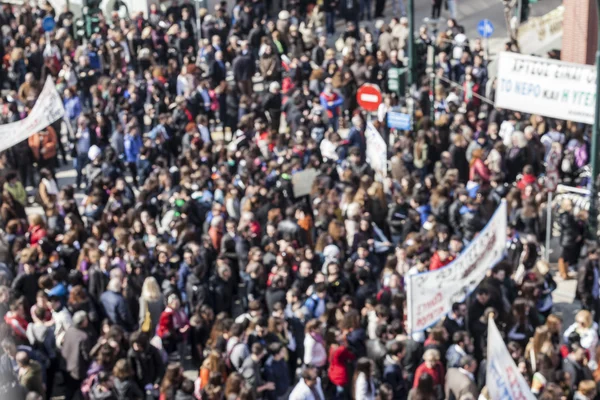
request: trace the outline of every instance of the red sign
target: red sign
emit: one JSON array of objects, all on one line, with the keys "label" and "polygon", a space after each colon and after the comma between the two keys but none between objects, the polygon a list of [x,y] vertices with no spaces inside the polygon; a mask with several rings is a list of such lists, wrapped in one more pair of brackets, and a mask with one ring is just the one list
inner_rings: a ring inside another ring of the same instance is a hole
[{"label": "red sign", "polygon": [[377,85],[369,84],[364,84],[358,89],[357,94],[357,101],[360,106],[367,111],[371,112],[375,112],[378,108],[382,101],[381,91]]}]

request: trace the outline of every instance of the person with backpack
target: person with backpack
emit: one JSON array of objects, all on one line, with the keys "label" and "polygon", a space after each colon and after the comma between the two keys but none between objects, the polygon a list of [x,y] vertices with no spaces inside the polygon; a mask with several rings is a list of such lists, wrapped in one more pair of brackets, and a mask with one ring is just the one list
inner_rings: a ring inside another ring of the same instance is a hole
[{"label": "person with backpack", "polygon": [[243,362],[250,354],[249,348],[243,340],[242,337],[244,330],[243,325],[234,322],[229,330],[229,340],[227,341],[225,361],[227,366],[230,371],[235,371],[240,372],[241,367]]},{"label": "person with backpack", "polygon": [[304,305],[306,317],[308,319],[318,318],[325,312],[325,308],[327,295],[327,286],[323,281],[315,285],[314,292],[306,301]]}]

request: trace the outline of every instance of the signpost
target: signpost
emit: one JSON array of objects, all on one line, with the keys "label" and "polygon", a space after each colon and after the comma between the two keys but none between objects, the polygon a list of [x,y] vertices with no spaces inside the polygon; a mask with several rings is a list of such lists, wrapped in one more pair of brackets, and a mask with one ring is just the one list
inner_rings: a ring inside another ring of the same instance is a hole
[{"label": "signpost", "polygon": [[359,105],[365,110],[369,112],[375,112],[378,108],[382,101],[381,91],[377,85],[369,84],[364,84],[358,89],[357,94],[357,101]]},{"label": "signpost", "polygon": [[392,129],[403,130],[410,130],[411,126],[411,115],[398,112],[387,112],[387,126]]},{"label": "signpost", "polygon": [[491,21],[487,19],[482,19],[478,24],[477,29],[479,34],[484,40],[484,45],[486,49],[487,60],[488,58],[489,60],[489,45],[488,41],[489,37],[491,37],[494,31],[494,27]]},{"label": "signpost", "polygon": [[553,150],[549,153],[546,169],[545,185],[548,191],[546,223],[545,253],[545,260],[549,262],[550,248],[550,242],[552,234],[552,204],[553,194],[556,190],[560,179],[558,168],[560,160],[560,154]]},{"label": "signpost", "polygon": [[46,49],[50,49],[51,48],[50,39],[50,32],[51,32],[55,29],[56,23],[56,22],[52,16],[48,15],[42,21],[42,27],[45,33],[46,43]]}]

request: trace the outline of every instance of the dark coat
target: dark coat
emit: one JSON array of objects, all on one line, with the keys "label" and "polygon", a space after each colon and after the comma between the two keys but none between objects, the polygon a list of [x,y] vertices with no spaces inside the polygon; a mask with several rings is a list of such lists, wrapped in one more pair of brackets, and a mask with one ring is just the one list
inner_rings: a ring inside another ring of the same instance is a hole
[{"label": "dark coat", "polygon": [[148,348],[142,352],[137,352],[132,349],[128,350],[127,358],[134,372],[137,383],[140,387],[144,387],[149,384],[160,384],[165,370],[165,367],[160,353],[158,349],[151,345],[148,345]]},{"label": "dark coat", "polygon": [[119,293],[107,291],[101,295],[100,300],[106,314],[109,320],[125,329],[128,333],[134,331],[135,325],[134,318],[130,315],[129,309],[124,297]]},{"label": "dark coat", "polygon": [[66,372],[74,379],[78,381],[83,380],[86,376],[87,369],[91,360],[90,356],[91,344],[90,338],[87,332],[74,326],[67,329],[61,351],[62,356],[65,362]]}]

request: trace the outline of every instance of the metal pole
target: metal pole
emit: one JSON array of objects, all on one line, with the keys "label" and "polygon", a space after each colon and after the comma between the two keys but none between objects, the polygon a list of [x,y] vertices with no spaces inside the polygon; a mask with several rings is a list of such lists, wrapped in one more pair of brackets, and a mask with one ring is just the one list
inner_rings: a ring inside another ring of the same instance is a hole
[{"label": "metal pole", "polygon": [[416,83],[415,69],[416,69],[414,34],[415,24],[414,18],[415,20],[414,0],[408,0],[408,14],[409,22],[408,45],[409,71],[409,87]]},{"label": "metal pole", "polygon": [[[598,191],[597,179],[598,177],[598,162],[597,158],[598,148],[598,140],[600,125],[600,85],[598,81],[600,77],[600,28],[598,28],[598,39],[596,57],[596,97],[594,121],[592,136],[591,151],[592,155],[591,160],[591,176],[590,197],[589,220],[590,234],[593,239],[597,239],[598,217],[597,203]],[[600,22],[600,0],[597,0],[597,11],[598,19]]]},{"label": "metal pole", "polygon": [[[201,19],[199,11],[200,11],[200,7],[199,6],[200,0],[194,0],[195,5],[196,17],[196,22],[197,36],[196,41],[198,41],[202,38],[201,25]],[[199,42],[197,46],[200,46]]]},{"label": "metal pole", "polygon": [[545,258],[546,262],[549,262],[550,249],[550,245],[552,225],[552,206],[553,192],[549,192],[548,197],[547,205],[546,226],[545,250]]}]

